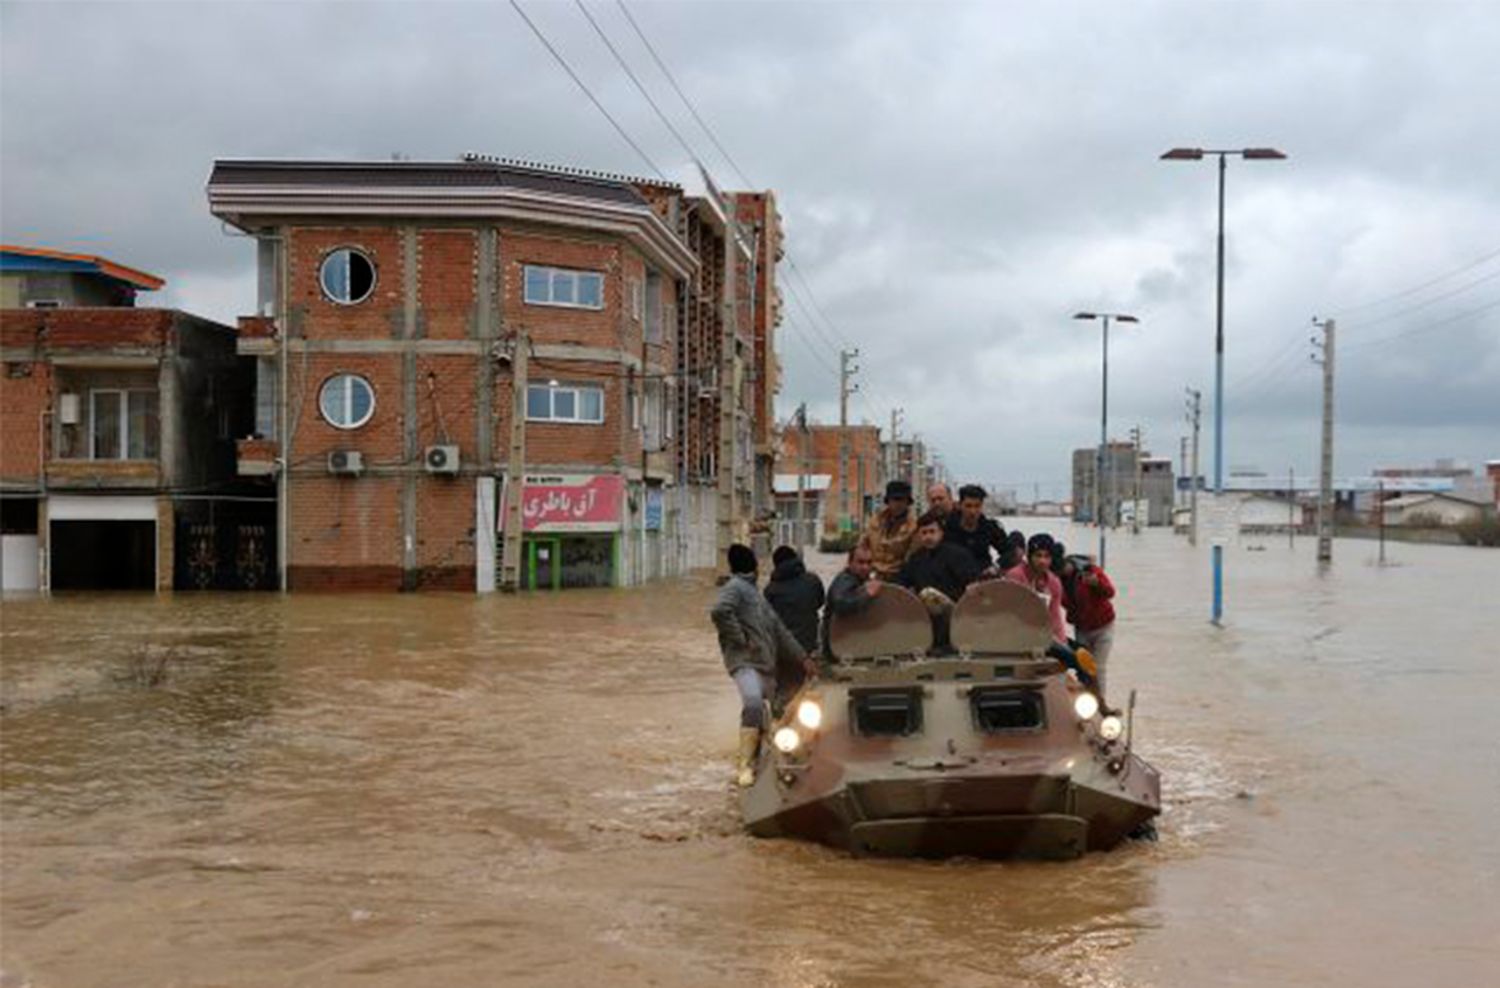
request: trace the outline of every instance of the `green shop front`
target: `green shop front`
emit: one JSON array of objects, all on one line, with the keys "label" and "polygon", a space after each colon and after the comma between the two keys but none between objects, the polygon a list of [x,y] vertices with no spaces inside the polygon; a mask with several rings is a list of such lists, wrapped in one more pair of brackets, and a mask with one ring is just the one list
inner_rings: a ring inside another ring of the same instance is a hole
[{"label": "green shop front", "polygon": [[522,583],[527,589],[540,590],[616,586],[620,569],[620,543],[625,482],[620,475],[540,474],[526,476],[522,504],[523,537],[522,560]]}]

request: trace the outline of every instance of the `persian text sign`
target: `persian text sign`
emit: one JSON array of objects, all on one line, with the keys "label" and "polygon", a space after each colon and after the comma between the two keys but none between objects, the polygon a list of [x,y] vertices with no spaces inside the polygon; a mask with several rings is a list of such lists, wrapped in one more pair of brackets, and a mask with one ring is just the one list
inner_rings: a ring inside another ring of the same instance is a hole
[{"label": "persian text sign", "polygon": [[524,532],[599,532],[616,531],[620,529],[624,481],[620,475],[527,475],[521,505]]}]

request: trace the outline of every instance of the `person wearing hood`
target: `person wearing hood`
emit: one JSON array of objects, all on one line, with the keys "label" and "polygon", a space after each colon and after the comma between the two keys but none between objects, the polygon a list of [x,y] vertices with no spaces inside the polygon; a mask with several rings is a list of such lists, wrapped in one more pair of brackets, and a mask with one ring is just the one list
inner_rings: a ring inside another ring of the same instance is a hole
[{"label": "person wearing hood", "polygon": [[[765,599],[802,646],[806,654],[819,651],[819,615],[825,600],[824,584],[816,575],[809,572],[799,554],[791,546],[783,545],[776,548],[772,555],[774,569],[763,592]],[[801,662],[779,664],[777,671],[777,686],[780,693],[788,697],[795,693],[805,679],[805,672]]]},{"label": "person wearing hood", "polygon": [[717,631],[724,665],[739,691],[742,703],[735,782],[742,788],[754,783],[754,764],[765,723],[765,701],[774,694],[777,662],[811,661],[808,653],[756,589],[757,559],[751,547],[736,543],[729,547],[726,555],[731,576],[720,589],[718,597],[709,614]]}]

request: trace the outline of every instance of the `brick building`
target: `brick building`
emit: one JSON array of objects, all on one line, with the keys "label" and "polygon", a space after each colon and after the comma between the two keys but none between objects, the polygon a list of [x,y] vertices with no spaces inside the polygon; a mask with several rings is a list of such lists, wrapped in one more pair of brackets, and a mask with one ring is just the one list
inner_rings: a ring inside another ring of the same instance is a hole
[{"label": "brick building", "polygon": [[804,474],[809,478],[803,487],[825,487],[820,509],[824,533],[837,533],[846,516],[851,527],[859,529],[882,502],[884,490],[883,448],[878,427],[873,425],[846,426],[809,424],[804,432],[793,422],[782,427],[778,464],[785,477],[780,484],[786,494],[796,490],[796,475]]},{"label": "brick building", "polygon": [[[695,196],[674,185],[472,157],[450,163],[217,162],[207,188],[212,213],[256,237],[260,273],[257,313],[242,320],[240,352],[257,360],[257,413],[253,437],[241,444],[240,470],[277,489],[286,586],[293,588],[488,589],[506,578],[503,525],[518,517],[519,583],[527,588],[630,584],[713,563],[715,545],[742,532],[750,505],[749,439],[751,340],[739,327],[738,259],[749,251],[732,220],[732,199],[712,190]],[[728,490],[721,439],[730,412]]]},{"label": "brick building", "polygon": [[4,308],[0,310],[1,403],[4,441],[0,443],[0,565],[6,590],[149,589],[267,586],[275,566],[268,556],[269,507],[236,490],[234,436],[249,425],[251,397],[238,368],[233,329],[175,310],[134,308],[136,293],[161,288],[162,279],[101,258],[33,248],[0,248]]}]

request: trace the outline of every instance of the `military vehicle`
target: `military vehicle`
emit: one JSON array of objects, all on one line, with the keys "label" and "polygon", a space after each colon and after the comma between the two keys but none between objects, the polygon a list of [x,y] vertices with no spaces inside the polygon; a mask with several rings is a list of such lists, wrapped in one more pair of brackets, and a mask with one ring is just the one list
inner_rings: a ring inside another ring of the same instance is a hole
[{"label": "military vehicle", "polygon": [[799,837],[846,849],[858,855],[1071,858],[1149,830],[1161,807],[1159,773],[1132,751],[1133,692],[1126,717],[1100,708],[1099,698],[1045,651],[1051,641],[1046,604],[1026,587],[1002,580],[974,583],[952,610],[948,649],[933,651],[933,622],[922,600],[900,587],[887,584],[861,613],[834,618],[829,638],[836,659],[792,698],[764,736],[754,784],[741,792],[741,808],[747,829],[758,837]]}]

